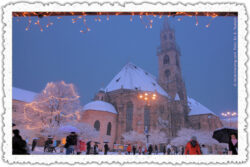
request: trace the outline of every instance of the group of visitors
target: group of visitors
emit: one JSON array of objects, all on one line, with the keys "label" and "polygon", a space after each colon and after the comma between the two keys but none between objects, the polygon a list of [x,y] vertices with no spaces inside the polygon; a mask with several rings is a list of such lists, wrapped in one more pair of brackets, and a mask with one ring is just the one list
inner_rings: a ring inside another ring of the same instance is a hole
[{"label": "group of visitors", "polygon": [[[79,138],[75,132],[71,132],[66,138],[65,141],[61,141],[61,148],[60,152],[62,153],[64,147],[66,150],[66,154],[80,154],[86,151],[86,154],[99,154],[98,142],[96,142],[92,148],[90,140],[87,144]],[[184,154],[189,155],[193,155],[208,154],[208,148],[204,144],[200,145],[197,140],[197,139],[194,135],[187,143],[185,147],[183,146],[177,147],[169,144],[160,149],[164,154],[173,155],[178,155],[176,154],[182,155]],[[22,138],[18,129],[13,130],[12,149],[13,154],[30,154],[29,148],[27,142]],[[126,150],[126,154],[130,155],[131,154],[135,155],[137,153],[140,155],[145,155],[158,154],[159,152],[158,146],[150,144],[148,147],[144,146],[139,146],[138,148],[134,145],[128,144]],[[226,147],[223,151],[223,154],[234,154],[232,155],[238,154],[238,142],[236,134],[231,134],[230,139],[228,145],[228,150]],[[44,152],[56,152],[56,148],[57,144],[55,139],[53,142],[53,138],[49,136],[44,145]],[[32,147],[31,151],[35,151],[34,150],[37,144],[37,139],[39,138],[34,138],[32,143]],[[108,154],[109,150],[109,147],[107,143],[105,143],[104,148],[104,155]]]}]

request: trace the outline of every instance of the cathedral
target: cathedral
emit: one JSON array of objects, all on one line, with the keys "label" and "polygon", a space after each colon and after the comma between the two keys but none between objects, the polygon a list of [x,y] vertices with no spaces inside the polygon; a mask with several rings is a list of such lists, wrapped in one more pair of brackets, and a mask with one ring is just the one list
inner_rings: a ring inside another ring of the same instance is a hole
[{"label": "cathedral", "polygon": [[[174,29],[168,23],[165,19],[160,35],[160,45],[156,53],[158,60],[158,78],[136,65],[132,63],[127,63],[109,83],[105,88],[100,89],[98,93],[94,96],[94,100],[85,105],[82,110],[80,121],[88,124],[94,127],[100,134],[97,140],[102,146],[104,142],[109,142],[109,146],[113,149],[113,144],[127,144],[124,140],[123,134],[131,131],[145,135],[153,131],[157,131],[165,134],[169,140],[177,136],[178,131],[182,128],[187,128],[198,129],[206,131],[212,131],[223,126],[217,115],[206,107],[187,95],[185,84],[182,78],[182,74],[180,60],[181,54],[176,44]],[[13,106],[13,122],[18,125],[18,113],[22,113],[23,105],[32,101],[35,97],[36,93],[17,88],[13,88]],[[166,145],[169,141],[164,142]],[[150,136],[148,140],[150,141]]]},{"label": "cathedral", "polygon": [[166,19],[160,34],[160,46],[157,50],[158,66],[158,79],[154,76],[132,63],[126,64],[121,70],[110,82],[105,88],[100,90],[95,96],[94,100],[83,107],[82,121],[90,124],[96,128],[101,133],[100,140],[101,143],[106,140],[111,143],[124,144],[122,135],[127,132],[134,131],[140,134],[144,134],[150,131],[156,130],[165,133],[169,139],[176,137],[178,131],[182,128],[190,128],[210,131],[222,127],[222,124],[218,116],[207,108],[192,98],[188,97],[186,91],[185,84],[182,78],[182,74],[180,62],[180,58],[181,54],[176,44],[174,29],[170,27]]}]

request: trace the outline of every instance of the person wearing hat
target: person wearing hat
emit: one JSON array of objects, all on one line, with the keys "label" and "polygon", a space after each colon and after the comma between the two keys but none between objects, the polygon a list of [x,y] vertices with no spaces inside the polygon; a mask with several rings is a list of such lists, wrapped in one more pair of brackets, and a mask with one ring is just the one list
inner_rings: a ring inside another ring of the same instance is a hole
[{"label": "person wearing hat", "polygon": [[201,153],[200,147],[198,141],[197,143],[197,139],[196,136],[192,136],[191,140],[187,143],[185,149],[185,153],[183,154],[188,155],[186,154],[193,155],[200,155]]}]

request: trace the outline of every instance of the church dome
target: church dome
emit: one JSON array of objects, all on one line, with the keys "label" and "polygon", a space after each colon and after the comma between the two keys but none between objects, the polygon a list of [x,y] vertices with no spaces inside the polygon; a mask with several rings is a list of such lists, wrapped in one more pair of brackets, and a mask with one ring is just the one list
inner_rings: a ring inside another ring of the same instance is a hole
[{"label": "church dome", "polygon": [[83,107],[83,111],[90,110],[100,111],[109,112],[115,114],[117,114],[117,112],[113,105],[109,103],[103,101],[97,100],[95,101],[93,101],[87,104]]}]

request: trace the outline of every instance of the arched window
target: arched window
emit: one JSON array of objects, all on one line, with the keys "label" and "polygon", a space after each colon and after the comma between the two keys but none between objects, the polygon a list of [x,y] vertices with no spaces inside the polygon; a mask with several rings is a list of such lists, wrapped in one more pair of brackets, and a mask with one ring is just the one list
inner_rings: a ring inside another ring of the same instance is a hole
[{"label": "arched window", "polygon": [[111,136],[109,135],[111,135],[111,130],[112,126],[110,121],[107,126],[107,135]]},{"label": "arched window", "polygon": [[133,116],[133,103],[132,102],[128,102],[127,104],[126,113],[126,132],[131,131],[132,130]]},{"label": "arched window", "polygon": [[100,130],[100,121],[98,120],[96,120],[94,124],[94,128],[98,131]]},{"label": "arched window", "polygon": [[170,76],[170,70],[168,68],[166,71],[165,69],[165,74],[166,78],[169,78]]},{"label": "arched window", "polygon": [[147,129],[148,131],[150,128],[150,109],[148,105],[147,104],[144,108],[144,129],[148,128]]},{"label": "arched window", "polygon": [[164,57],[163,64],[169,64],[170,60],[168,55],[165,55]]}]

